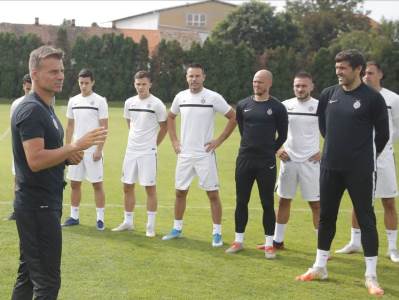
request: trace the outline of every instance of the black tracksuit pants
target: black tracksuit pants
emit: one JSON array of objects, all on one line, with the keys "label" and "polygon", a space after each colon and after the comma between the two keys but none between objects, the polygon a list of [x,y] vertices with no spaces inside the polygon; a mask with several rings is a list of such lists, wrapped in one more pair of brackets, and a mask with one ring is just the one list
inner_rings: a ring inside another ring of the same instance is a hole
[{"label": "black tracksuit pants", "polygon": [[250,198],[252,187],[256,179],[258,187],[259,195],[263,209],[263,224],[265,235],[274,235],[275,223],[274,198],[274,190],[276,179],[276,163],[269,160],[264,160],[256,158],[250,158],[243,156],[238,156],[236,162],[235,178],[236,184],[236,199],[235,222],[235,231],[238,233],[244,233],[248,220],[248,205]]},{"label": "black tracksuit pants", "polygon": [[20,261],[17,278],[12,295],[12,300],[30,300],[33,298],[39,300],[50,300],[57,299],[58,292],[61,284],[60,271],[62,243],[62,236],[60,223],[61,215],[61,210],[21,210],[15,209],[16,223],[20,240]]},{"label": "black tracksuit pants", "polygon": [[360,227],[362,233],[361,240],[364,251],[366,257],[378,256],[378,235],[376,227],[376,219],[373,206],[374,180],[373,172],[347,171],[338,171],[321,168],[320,179],[320,220],[318,232],[318,249],[329,251],[336,231],[336,223],[339,207],[343,193],[347,189],[351,199]]}]

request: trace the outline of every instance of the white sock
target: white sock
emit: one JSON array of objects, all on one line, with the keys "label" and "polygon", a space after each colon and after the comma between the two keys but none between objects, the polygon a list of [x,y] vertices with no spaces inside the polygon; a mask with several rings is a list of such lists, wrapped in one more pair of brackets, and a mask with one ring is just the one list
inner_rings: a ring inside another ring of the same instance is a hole
[{"label": "white sock", "polygon": [[365,276],[372,276],[376,277],[376,276],[377,258],[379,257],[376,256],[372,257],[363,257],[365,258],[366,268]]},{"label": "white sock", "polygon": [[97,221],[99,220],[104,221],[104,208],[96,208],[97,220]]},{"label": "white sock", "polygon": [[388,243],[388,249],[391,250],[397,249],[397,240],[398,230],[388,230],[387,228],[386,232]]},{"label": "white sock", "polygon": [[213,224],[213,229],[212,234],[221,234],[222,232],[222,225],[220,224]]},{"label": "white sock", "polygon": [[239,243],[243,243],[244,241],[244,233],[237,233],[236,231],[235,236],[235,242]]},{"label": "white sock", "polygon": [[181,231],[183,226],[183,220],[177,220],[175,219],[174,221],[173,228],[177,230]]},{"label": "white sock", "polygon": [[124,223],[131,225],[133,224],[134,218],[134,212],[132,212],[124,211]]},{"label": "white sock", "polygon": [[272,247],[273,245],[273,236],[265,235],[265,247]]},{"label": "white sock", "polygon": [[147,227],[155,228],[155,224],[156,216],[157,212],[155,211],[147,211]]},{"label": "white sock", "polygon": [[286,225],[287,224],[281,224],[277,223],[275,224],[274,241],[275,241],[279,243],[283,242],[285,233]]},{"label": "white sock", "polygon": [[357,228],[353,228],[352,226],[351,231],[351,237],[350,244],[351,244],[355,246],[360,247],[361,245],[361,230]]},{"label": "white sock", "polygon": [[326,267],[330,252],[331,251],[328,251],[317,249],[316,259],[314,264],[313,267],[319,267],[323,268]]},{"label": "white sock", "polygon": [[74,219],[76,220],[79,219],[79,206],[71,206],[71,214],[70,216]]}]

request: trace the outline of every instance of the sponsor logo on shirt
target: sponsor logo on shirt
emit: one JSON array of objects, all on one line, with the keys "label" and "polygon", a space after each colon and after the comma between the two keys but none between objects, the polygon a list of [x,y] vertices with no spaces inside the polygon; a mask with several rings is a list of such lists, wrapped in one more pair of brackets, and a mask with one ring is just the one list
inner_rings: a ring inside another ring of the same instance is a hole
[{"label": "sponsor logo on shirt", "polygon": [[270,115],[268,116],[272,115],[273,112],[272,109],[269,108],[266,113],[268,114],[266,115]]},{"label": "sponsor logo on shirt", "polygon": [[244,112],[248,112],[252,110],[253,109],[244,109]]},{"label": "sponsor logo on shirt", "polygon": [[287,110],[291,111],[292,109],[293,111],[294,107],[287,107]]},{"label": "sponsor logo on shirt", "polygon": [[339,101],[338,99],[331,99],[327,102],[329,103],[332,104],[330,103],[335,103]]}]

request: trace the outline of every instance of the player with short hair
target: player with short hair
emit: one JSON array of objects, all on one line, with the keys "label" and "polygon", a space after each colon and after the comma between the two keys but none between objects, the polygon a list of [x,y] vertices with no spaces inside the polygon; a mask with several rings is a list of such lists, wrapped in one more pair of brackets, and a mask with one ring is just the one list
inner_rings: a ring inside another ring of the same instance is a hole
[{"label": "player with short hair", "polygon": [[[221,226],[222,208],[219,193],[219,181],[218,177],[215,150],[220,145],[230,136],[236,125],[234,110],[221,95],[204,87],[204,83],[206,76],[203,67],[199,64],[191,64],[187,69],[186,78],[189,89],[182,91],[175,96],[168,117],[168,130],[172,145],[177,156],[177,160],[175,180],[176,195],[175,208],[175,219],[171,232],[162,238],[168,240],[180,237],[182,233],[183,217],[186,206],[186,200],[190,184],[195,176],[199,176],[199,186],[206,192],[210,202],[213,225],[212,238],[212,247],[218,247],[223,246]],[[228,121],[222,133],[215,140],[213,137],[215,112],[225,115]],[[181,128],[179,141],[176,132],[176,116],[181,113]]]},{"label": "player with short hair", "polygon": [[[71,98],[68,103],[66,115],[68,119],[66,134],[66,143],[68,144],[79,138],[91,130],[98,127],[108,128],[108,105],[106,99],[93,91],[93,87],[95,83],[93,72],[88,69],[82,69],[78,75],[78,82],[81,93]],[[103,185],[103,149],[104,143],[99,145],[93,146],[84,151],[84,156],[82,161],[77,165],[72,165],[68,167],[67,177],[70,181],[71,185],[71,211],[70,216],[62,225],[67,226],[79,225],[79,207],[81,200],[81,182],[85,179],[91,183],[93,187],[96,206],[96,228],[101,231],[105,229],[104,218],[105,196]]]},{"label": "player with short hair", "polygon": [[335,68],[339,84],[323,90],[320,96],[318,111],[320,132],[325,139],[321,163],[320,178],[320,217],[318,235],[318,245],[315,263],[309,270],[295,279],[302,281],[321,280],[327,279],[327,261],[329,257],[330,249],[336,230],[336,221],[342,196],[345,190],[348,190],[363,235],[362,240],[366,265],[365,284],[370,295],[382,296],[384,292],[378,283],[376,270],[378,254],[378,235],[373,204],[374,174],[375,168],[375,155],[380,155],[389,139],[389,125],[387,108],[384,99],[377,91],[363,83],[361,79],[365,69],[365,61],[363,55],[356,49],[342,51],[335,56]]},{"label": "player with short hair", "polygon": [[[397,213],[395,205],[395,198],[398,194],[397,189],[397,182],[393,143],[398,139],[399,131],[399,95],[381,86],[381,82],[384,76],[382,68],[377,62],[368,61],[363,81],[368,85],[380,92],[386,103],[388,110],[390,133],[390,138],[384,149],[379,156],[377,160],[377,176],[375,194],[375,198],[381,198],[384,211],[384,220],[388,244],[387,256],[394,262],[399,262],[399,254],[397,248]],[[340,253],[347,254],[361,251],[361,231],[354,212],[353,211],[352,218],[351,241],[341,249],[335,252]]]},{"label": "player with short hair", "polygon": [[124,222],[111,231],[134,230],[134,210],[136,201],[135,192],[135,182],[145,187],[147,198],[147,215],[146,236],[151,237],[155,237],[155,222],[157,207],[156,178],[157,168],[157,148],[164,138],[167,132],[167,115],[166,108],[162,101],[150,93],[150,89],[152,85],[150,73],[142,70],[137,72],[134,77],[134,86],[137,92],[137,95],[126,100],[124,108],[124,118],[126,119],[129,130],[128,143],[122,169],[122,178],[124,193]]},{"label": "player with short hair", "polygon": [[319,191],[320,160],[318,118],[316,113],[319,101],[311,97],[311,93],[314,87],[312,77],[309,73],[303,72],[299,72],[294,76],[293,89],[296,97],[281,102],[287,109],[289,122],[287,140],[282,147],[278,150],[277,155],[280,159],[280,167],[277,188],[277,193],[280,197],[273,243],[276,248],[280,249],[284,248],[284,237],[286,226],[288,222],[290,214],[291,201],[295,196],[298,184],[301,190],[302,198],[307,201],[311,209],[314,227],[317,233],[320,212]]}]

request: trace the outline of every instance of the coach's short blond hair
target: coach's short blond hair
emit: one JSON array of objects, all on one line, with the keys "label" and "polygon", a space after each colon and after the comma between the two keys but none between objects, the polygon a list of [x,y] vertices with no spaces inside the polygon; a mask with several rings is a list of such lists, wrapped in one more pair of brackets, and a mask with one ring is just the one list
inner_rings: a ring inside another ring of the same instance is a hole
[{"label": "coach's short blond hair", "polygon": [[36,69],[39,67],[42,60],[47,58],[52,57],[59,59],[63,59],[64,53],[61,49],[57,49],[53,47],[46,45],[44,45],[34,50],[30,53],[29,64],[29,71],[32,72],[32,70]]}]

